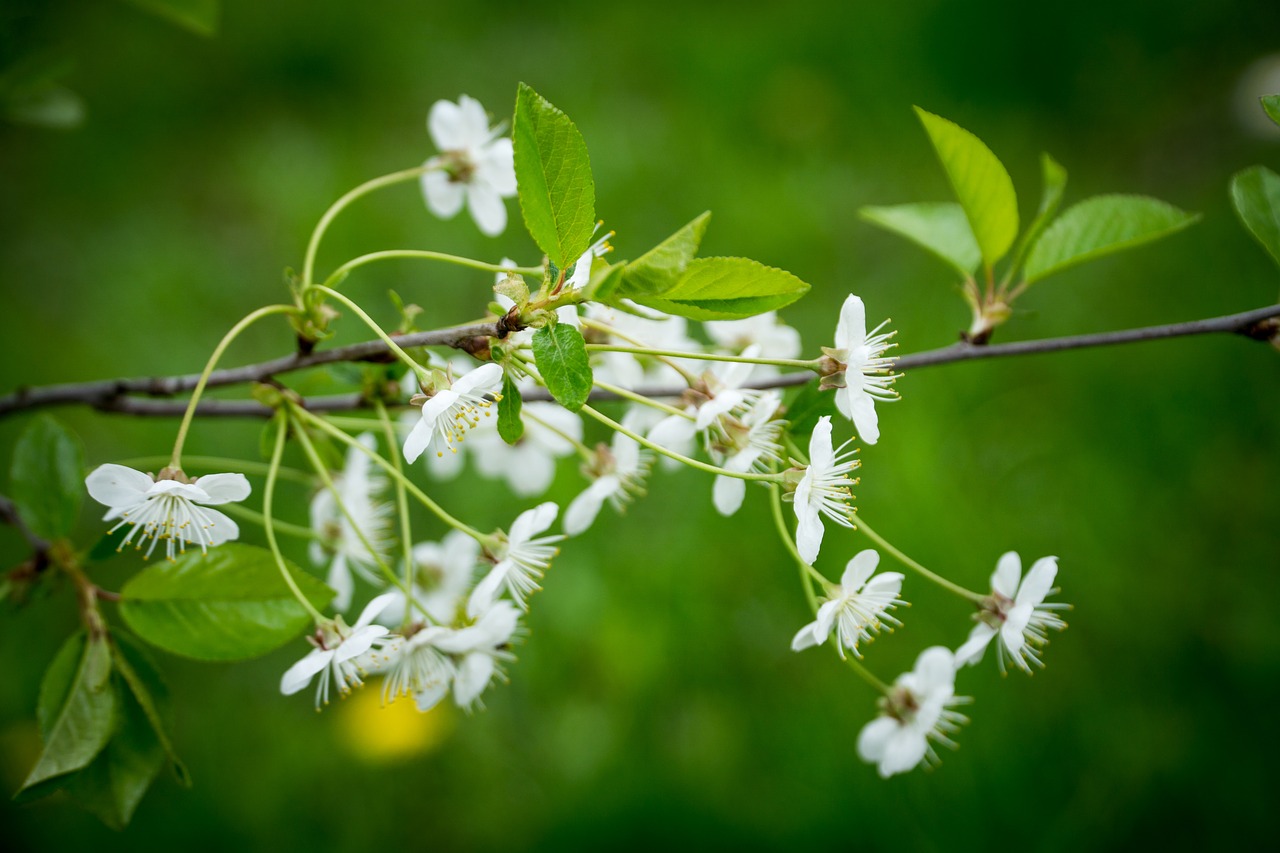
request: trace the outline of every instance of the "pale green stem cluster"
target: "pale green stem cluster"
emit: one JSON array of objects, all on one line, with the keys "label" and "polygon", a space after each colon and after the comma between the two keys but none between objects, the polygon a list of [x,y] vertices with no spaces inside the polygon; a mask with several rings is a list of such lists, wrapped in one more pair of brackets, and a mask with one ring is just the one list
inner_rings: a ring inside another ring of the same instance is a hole
[{"label": "pale green stem cluster", "polygon": [[317,610],[301,591],[288,568],[276,539],[273,518],[274,491],[278,472],[282,458],[288,429],[288,423],[282,412],[276,415],[277,429],[264,489],[263,508],[263,525],[268,545],[284,580],[294,596],[317,624],[326,621],[322,614]]}]

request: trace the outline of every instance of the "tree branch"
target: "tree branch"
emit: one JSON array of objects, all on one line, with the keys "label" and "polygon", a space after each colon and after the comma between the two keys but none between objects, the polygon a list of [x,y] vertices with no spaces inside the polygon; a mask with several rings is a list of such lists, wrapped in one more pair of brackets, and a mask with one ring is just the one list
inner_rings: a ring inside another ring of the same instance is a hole
[{"label": "tree branch", "polygon": [[[1183,336],[1220,333],[1238,334],[1259,340],[1276,340],[1280,333],[1280,304],[1236,314],[1180,323],[1093,334],[991,345],[958,344],[897,357],[896,368],[905,370],[966,361],[1116,345]],[[181,376],[126,379],[52,385],[19,390],[0,399],[0,417],[15,412],[54,405],[85,404],[106,412],[146,416],[181,416],[187,403],[179,400],[157,400],[131,395],[172,396],[194,388],[199,374]],[[242,367],[216,371],[210,376],[209,387],[264,381],[283,373],[331,363],[390,360],[386,343],[376,340],[303,355],[294,355]],[[477,337],[496,337],[505,332],[500,322],[403,335],[396,339],[402,347],[447,346],[464,349]],[[196,413],[203,417],[269,417],[274,410],[252,401],[201,401]],[[357,410],[369,405],[357,394],[311,398],[304,405],[315,412]],[[748,383],[748,387],[760,389],[802,385],[815,377],[809,372],[798,372]],[[687,389],[683,386],[655,386],[632,389],[647,397],[678,397]],[[544,389],[533,389],[523,396],[530,401],[551,399]],[[591,394],[591,400],[617,400],[616,395],[596,390]]]}]

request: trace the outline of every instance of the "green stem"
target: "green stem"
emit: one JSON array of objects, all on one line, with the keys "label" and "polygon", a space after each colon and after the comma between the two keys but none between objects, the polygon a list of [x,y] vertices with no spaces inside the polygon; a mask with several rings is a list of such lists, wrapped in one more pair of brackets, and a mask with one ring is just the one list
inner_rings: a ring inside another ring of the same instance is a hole
[{"label": "green stem", "polygon": [[339,292],[323,285],[313,285],[312,289],[324,293],[342,303],[368,325],[373,332],[408,366],[419,376],[425,379],[429,377],[429,372],[398,345],[394,339],[389,335],[362,309],[353,301]]},{"label": "green stem", "polygon": [[612,352],[620,352],[653,357],[678,358],[759,365],[771,365],[816,370],[818,362],[811,360],[785,359],[769,359],[707,353],[654,349],[642,347],[631,347],[602,344],[587,344],[587,351]]},{"label": "green stem", "polygon": [[[381,422],[393,465],[401,477],[395,480],[397,508],[400,519],[400,531],[404,559],[403,572],[405,589],[411,591],[413,587],[414,562],[412,555],[412,541],[408,501],[403,479],[403,471],[397,450],[399,444],[391,418],[381,400],[375,400],[376,409]],[[410,617],[411,609],[406,607],[404,617],[406,625]]]},{"label": "green stem", "polygon": [[310,237],[305,257],[302,278],[304,290],[311,287],[315,260],[319,245],[326,230],[336,216],[353,201],[375,190],[418,178],[427,172],[441,167],[433,161],[422,166],[396,172],[373,179],[360,185],[343,195],[328,208],[317,224]]},{"label": "green stem", "polygon": [[446,524],[469,535],[486,548],[494,545],[493,538],[481,533],[448,513],[402,473],[379,455],[323,419],[303,409],[293,408],[295,416],[313,425],[351,447],[357,448],[368,455],[394,479],[399,482],[418,500]]},{"label": "green stem", "polygon": [[302,593],[287,566],[276,539],[272,515],[275,483],[283,454],[287,433],[287,423],[282,413],[276,413],[277,431],[270,464],[265,482],[263,504],[263,525],[269,548],[286,583],[295,597],[318,625],[326,620],[323,616]]},{"label": "green stem", "polygon": [[855,518],[856,527],[876,544],[904,565],[949,591],[975,603],[981,603],[984,597],[952,582],[929,570],[905,554],[890,543],[868,526],[859,513]]},{"label": "green stem", "polygon": [[[220,505],[219,509],[231,515],[265,527],[267,522],[266,516],[240,504],[229,503]],[[277,532],[301,538],[312,539],[322,538],[310,528],[278,520],[272,519],[272,524]]]},{"label": "green stem", "polygon": [[[188,467],[218,471],[232,471],[259,476],[264,476],[270,468],[266,463],[254,461],[219,457],[186,455],[185,463]],[[156,467],[162,467],[170,461],[169,457],[157,456],[131,458],[115,463],[141,470]],[[308,485],[314,482],[313,476],[301,470],[281,466],[277,472],[277,477]]]},{"label": "green stem", "polygon": [[780,482],[780,474],[767,473],[734,472],[690,458],[665,448],[634,432],[585,404],[581,411],[618,432],[631,438],[643,446],[698,470],[712,474],[750,481]]},{"label": "green stem", "polygon": [[883,694],[888,695],[890,687],[873,674],[859,661],[856,658],[849,656],[842,658],[850,668],[874,688]]},{"label": "green stem", "polygon": [[255,310],[242,319],[227,332],[212,353],[194,389],[178,431],[169,466],[181,469],[181,453],[200,398],[211,374],[224,352],[239,334],[259,319],[276,314],[295,313],[299,310],[293,305],[270,305]]},{"label": "green stem", "polygon": [[469,268],[494,273],[517,273],[523,275],[541,275],[543,271],[540,267],[529,267],[509,266],[488,263],[450,254],[423,250],[386,250],[359,256],[341,265],[324,282],[325,286],[336,287],[338,282],[351,271],[362,266],[383,260],[408,259],[434,260]]},{"label": "green stem", "polygon": [[573,446],[588,466],[592,465],[597,461],[594,453],[581,441],[566,433],[546,420],[531,413],[527,409],[523,409],[521,416],[538,424],[549,431],[554,433]]},{"label": "green stem", "polygon": [[671,415],[680,416],[690,420],[695,420],[694,416],[684,411],[636,393],[624,388],[594,379],[594,386],[627,400],[652,407]]},{"label": "green stem", "polygon": [[781,490],[775,484],[771,489],[771,509],[776,528],[786,548],[800,569],[800,577],[811,610],[816,614],[819,606],[812,586],[815,581],[824,588],[828,583],[825,578],[812,567],[799,553],[789,529],[782,509]]}]

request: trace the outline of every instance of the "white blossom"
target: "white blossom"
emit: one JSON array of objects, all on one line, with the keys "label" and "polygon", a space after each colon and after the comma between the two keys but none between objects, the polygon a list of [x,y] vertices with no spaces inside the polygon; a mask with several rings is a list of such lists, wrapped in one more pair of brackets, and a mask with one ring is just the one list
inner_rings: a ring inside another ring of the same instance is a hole
[{"label": "white blossom", "polygon": [[972,630],[968,639],[956,652],[957,666],[979,663],[991,641],[998,636],[998,658],[1001,671],[1005,671],[1005,659],[1009,658],[1024,671],[1030,673],[1032,665],[1044,667],[1038,652],[1048,641],[1046,630],[1063,630],[1067,624],[1053,611],[1068,608],[1064,603],[1045,603],[1044,598],[1058,590],[1053,587],[1057,571],[1057,558],[1050,556],[1037,560],[1023,579],[1020,556],[1014,552],[1008,552],[1001,556],[991,577],[992,594],[984,599],[975,618],[978,623]]},{"label": "white blossom", "polygon": [[472,625],[455,630],[436,642],[439,648],[458,657],[453,685],[454,701],[460,708],[471,709],[499,670],[498,662],[512,659],[507,647],[517,630],[520,611],[510,602],[502,600],[495,602],[477,617]]},{"label": "white blossom", "polygon": [[582,441],[583,429],[581,417],[554,403],[533,401],[524,403],[522,408],[523,434],[513,446],[499,436],[495,423],[486,422],[469,437],[468,444],[478,472],[487,478],[504,480],[517,496],[529,498],[541,495],[551,486],[555,476],[556,459],[573,454],[576,449],[575,442]]},{"label": "white blossom", "polygon": [[513,523],[496,555],[497,562],[471,593],[467,607],[468,615],[474,617],[488,610],[504,587],[521,608],[527,608],[526,600],[529,594],[540,588],[537,582],[543,575],[557,552],[556,543],[564,539],[564,535],[537,536],[551,526],[559,512],[558,504],[546,502],[534,508],[521,513]]},{"label": "white blossom", "polygon": [[316,708],[328,704],[331,682],[343,698],[354,688],[362,685],[363,666],[355,660],[364,656],[372,649],[384,645],[389,636],[387,629],[372,622],[392,601],[392,594],[383,594],[370,601],[362,611],[355,625],[348,627],[340,616],[318,626],[314,634],[306,638],[314,647],[311,652],[288,669],[282,677],[280,688],[283,695],[291,695],[305,688],[318,673],[320,677],[316,694]]},{"label": "white blossom", "polygon": [[[370,456],[355,447],[349,447],[343,471],[333,478],[334,490],[324,488],[314,496],[310,508],[311,527],[320,539],[311,541],[309,556],[316,565],[330,564],[326,582],[337,594],[334,600],[334,608],[343,612],[350,606],[354,588],[353,571],[368,581],[376,583],[379,579],[372,569],[387,550],[392,506],[381,499],[387,485],[386,479],[373,465]],[[373,434],[365,433],[355,439],[368,450],[376,450],[377,443]]]},{"label": "white blossom", "polygon": [[888,319],[867,334],[864,305],[860,297],[850,294],[843,303],[835,334],[835,348],[823,348],[830,371],[820,382],[821,389],[835,389],[837,407],[841,414],[852,421],[860,437],[868,444],[875,444],[879,437],[878,417],[874,405],[875,401],[891,401],[899,398],[891,386],[900,376],[892,372],[894,359],[883,355],[892,345],[893,332],[880,334]]},{"label": "white blossom", "polygon": [[421,176],[421,187],[428,207],[437,216],[447,219],[455,216],[466,202],[481,233],[495,237],[504,231],[507,223],[507,212],[503,199],[515,195],[517,191],[512,142],[507,138],[501,138],[502,127],[491,129],[484,108],[474,99],[463,94],[456,104],[445,100],[437,101],[431,108],[427,123],[429,133],[441,154],[427,161],[428,170]]},{"label": "white blossom", "polygon": [[809,463],[794,493],[794,508],[798,520],[796,542],[799,553],[806,562],[812,563],[819,553],[824,533],[823,516],[844,527],[852,528],[851,489],[857,482],[848,475],[861,464],[853,457],[856,450],[846,450],[851,442],[846,442],[838,449],[833,449],[830,416],[822,416],[815,427],[809,445]]},{"label": "white blossom", "polygon": [[837,650],[843,658],[845,648],[861,659],[858,644],[863,641],[869,642],[881,629],[881,622],[900,627],[900,622],[886,612],[901,603],[899,597],[904,575],[897,572],[883,572],[872,577],[880,557],[876,551],[869,549],[858,553],[848,563],[839,584],[831,587],[826,600],[819,608],[814,621],[801,628],[792,641],[792,650],[797,651],[825,643],[834,627],[837,635]]},{"label": "white blossom", "polygon": [[481,365],[452,383],[451,388],[441,389],[422,403],[421,416],[406,439],[403,450],[407,461],[413,463],[428,447],[435,446],[438,458],[444,456],[445,449],[457,453],[457,444],[462,442],[467,432],[477,426],[483,417],[491,417],[494,400],[499,398],[503,375],[502,367],[494,362]]},{"label": "white blossom", "polygon": [[884,778],[913,769],[923,760],[938,763],[931,740],[955,748],[948,736],[969,720],[951,707],[971,701],[966,697],[956,697],[954,693],[955,663],[951,652],[942,646],[928,648],[919,655],[912,671],[899,676],[894,685],[880,701],[881,715],[864,726],[858,737],[857,750],[864,761],[876,764],[880,776]]},{"label": "white blossom", "polygon": [[[444,536],[440,542],[424,542],[413,545],[411,552],[413,561],[413,597],[436,623],[450,624],[456,617],[471,588],[480,553],[479,543],[464,531],[452,530]],[[395,623],[421,615],[415,608],[409,609],[409,604],[403,592],[398,589],[390,591],[393,601],[383,614],[387,622]]]},{"label": "white blossom", "polygon": [[189,480],[180,470],[165,468],[158,478],[121,465],[105,463],[89,474],[84,483],[91,497],[109,508],[103,520],[120,520],[108,532],[113,532],[124,525],[131,525],[119,548],[136,541],[139,550],[147,540],[152,540],[145,554],[150,557],[159,541],[164,540],[166,557],[172,561],[177,553],[185,553],[187,544],[198,545],[206,554],[208,548],[238,538],[238,525],[222,512],[207,507],[245,500],[252,490],[245,477],[238,473],[211,474]]},{"label": "white blossom", "polygon": [[[740,320],[704,322],[703,326],[714,343],[721,349],[740,354],[750,347],[757,347],[758,357],[769,359],[795,359],[801,354],[801,339],[798,331],[780,321],[776,312],[773,311]],[[754,379],[777,375],[778,369],[773,365],[754,365],[752,372]]]},{"label": "white blossom", "polygon": [[595,478],[588,488],[575,497],[566,510],[563,523],[565,532],[570,536],[579,535],[591,526],[606,500],[620,512],[629,500],[643,494],[643,480],[649,470],[652,460],[651,454],[642,450],[637,441],[617,431],[613,437],[611,447],[600,446],[595,453],[596,460],[588,474]]},{"label": "white blossom", "polygon": [[[774,418],[783,398],[779,391],[764,392],[739,418],[722,418],[718,425],[719,436],[713,444],[713,453],[722,460],[721,466],[730,472],[745,473],[758,469],[763,465],[780,460],[782,451],[778,441],[785,422]],[[739,509],[745,496],[745,480],[717,474],[713,487],[713,502],[720,515],[731,516]]]}]

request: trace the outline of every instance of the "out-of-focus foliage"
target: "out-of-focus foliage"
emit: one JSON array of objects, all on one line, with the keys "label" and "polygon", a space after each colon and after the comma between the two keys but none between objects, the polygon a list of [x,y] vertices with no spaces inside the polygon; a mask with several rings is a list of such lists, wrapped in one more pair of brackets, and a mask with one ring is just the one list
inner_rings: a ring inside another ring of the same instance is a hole
[{"label": "out-of-focus foliage", "polygon": [[[196,783],[190,792],[160,777],[122,838],[64,802],[1,806],[7,847],[34,850],[125,844],[134,849],[593,848],[618,837],[636,845],[989,848],[994,834],[1031,849],[1253,843],[1269,837],[1275,786],[1263,744],[1280,677],[1276,549],[1280,364],[1271,351],[1242,340],[1199,338],[916,371],[897,384],[905,400],[882,413],[883,440],[864,451],[858,502],[867,519],[926,564],[980,589],[1002,550],[1058,555],[1071,626],[1047,651],[1048,670],[1030,680],[985,667],[961,674],[973,721],[939,770],[882,782],[855,755],[856,732],[874,713],[872,694],[826,655],[794,656],[787,642],[808,617],[790,563],[769,536],[763,500],[726,522],[712,511],[707,477],[654,474],[649,497],[570,544],[547,577],[509,685],[491,690],[484,714],[381,712],[371,690],[320,714],[275,692],[280,674],[303,649],[287,649],[235,668],[165,656],[157,661],[176,699],[176,746]],[[1233,214],[1227,183],[1243,167],[1280,161],[1280,145],[1234,112],[1240,75],[1274,49],[1280,14],[1267,3],[1173,4],[1156,16],[1137,5],[1091,2],[1057,10],[1050,26],[1037,5],[996,0],[967,3],[827,4],[754,10],[723,3],[649,7],[509,3],[370,7],[291,0],[227,5],[216,38],[201,38],[123,3],[5,4],[0,39],[6,62],[44,50],[76,61],[57,81],[89,107],[76,131],[0,125],[1,386],[198,369],[220,334],[250,308],[286,294],[281,268],[299,265],[309,228],[331,200],[363,179],[421,162],[431,151],[423,121],[432,101],[468,92],[505,118],[520,79],[568,111],[590,144],[598,214],[615,230],[619,257],[635,257],[703,209],[717,213],[701,254],[740,252],[796,274],[814,290],[786,315],[813,348],[829,339],[842,296],[854,290],[877,316],[892,316],[904,352],[949,343],[967,321],[947,268],[857,218],[859,207],[949,196],[910,104],[919,103],[983,137],[1020,187],[1036,187],[1044,148],[1069,167],[1077,199],[1112,191],[1160,197],[1204,219],[1175,240],[1064,272],[1024,296],[999,339],[1069,334],[1228,313],[1274,299],[1278,273]],[[32,716],[42,676],[75,621],[64,589],[0,617],[0,779],[16,791],[41,748]],[[437,221],[408,186],[369,201],[332,231],[320,267],[378,248],[448,246],[474,256],[536,262],[538,249],[513,226],[500,241],[481,237],[467,220]],[[406,264],[359,271],[344,287],[368,301],[390,288],[424,308],[421,327],[471,320],[488,302],[489,276]],[[970,626],[966,608],[908,577],[906,627],[866,649],[871,668],[891,678],[930,643],[959,644]],[[93,463],[165,452],[176,425],[66,410]],[[490,527],[509,522],[513,505],[504,485],[468,477],[434,489],[451,508]],[[190,452],[254,457],[261,423],[197,422]],[[292,341],[263,327],[235,346],[233,361],[281,355]],[[138,567],[123,556],[89,570],[108,589]],[[844,533],[831,539],[830,573],[866,541]],[[301,507],[308,494],[283,482],[280,501]],[[0,541],[11,565],[23,551],[7,528]],[[9,419],[0,434],[12,447],[27,419]],[[566,477],[552,497],[564,503],[578,488]],[[1023,192],[1021,220],[1035,217],[1034,196]],[[344,321],[337,343],[367,336]],[[98,534],[83,513],[81,539]]]}]

